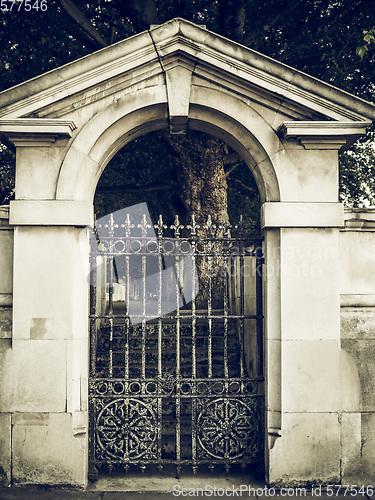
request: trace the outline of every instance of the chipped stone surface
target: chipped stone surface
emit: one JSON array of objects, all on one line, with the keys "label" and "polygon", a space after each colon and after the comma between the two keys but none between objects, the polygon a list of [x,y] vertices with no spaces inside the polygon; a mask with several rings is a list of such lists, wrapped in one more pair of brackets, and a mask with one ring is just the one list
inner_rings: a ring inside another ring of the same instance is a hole
[{"label": "chipped stone surface", "polygon": [[341,338],[344,339],[368,340],[375,339],[375,307],[342,307],[340,312],[341,328]]},{"label": "chipped stone surface", "polygon": [[[30,412],[35,413],[59,411],[65,411],[66,405],[66,380],[67,374],[66,345],[65,341],[37,340],[13,340],[11,346],[0,351],[1,404],[3,409],[12,412]],[[0,342],[6,342],[5,338]]]},{"label": "chipped stone surface", "polygon": [[30,328],[30,339],[38,339],[40,340],[44,338],[51,338],[51,332],[53,328],[53,318],[31,318],[30,323],[31,323]]},{"label": "chipped stone surface", "polygon": [[12,336],[12,309],[7,307],[5,308],[0,307],[0,338],[11,338]]},{"label": "chipped stone surface", "polygon": [[355,362],[359,376],[361,388],[361,401],[360,410],[365,411],[375,411],[375,386],[374,382],[375,378],[375,339],[365,339],[361,340],[347,339],[343,339],[341,344],[343,348]]},{"label": "chipped stone surface", "polygon": [[16,484],[68,484],[82,486],[86,485],[85,445],[82,449],[82,442],[72,436],[72,415],[64,413],[50,413],[48,417],[48,425],[43,417],[39,424],[35,419],[32,426],[27,419],[23,425],[20,421],[13,429],[13,479]]},{"label": "chipped stone surface", "polygon": [[11,481],[11,465],[12,461],[11,450],[11,413],[0,413],[0,486],[8,486]]},{"label": "chipped stone surface", "polygon": [[[269,483],[281,486],[286,485],[310,483],[314,481],[335,484],[340,481],[340,425],[337,413],[283,413],[282,437],[277,439],[272,451],[269,478]],[[286,453],[286,450],[293,450],[293,453]]]}]

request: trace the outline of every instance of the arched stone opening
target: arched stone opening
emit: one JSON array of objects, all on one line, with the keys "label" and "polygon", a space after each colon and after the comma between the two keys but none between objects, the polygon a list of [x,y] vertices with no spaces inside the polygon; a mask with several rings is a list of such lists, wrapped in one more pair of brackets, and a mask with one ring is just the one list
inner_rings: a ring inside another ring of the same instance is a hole
[{"label": "arched stone opening", "polygon": [[[133,139],[148,132],[168,128],[168,116],[163,94],[160,89],[156,92],[146,89],[119,99],[116,104],[95,115],[75,138],[61,166],[56,187],[56,200],[78,200],[92,202],[97,182],[103,170],[112,157],[126,144]],[[280,195],[276,172],[270,159],[274,153],[283,148],[274,130],[254,111],[249,114],[249,109],[242,101],[216,91],[197,90],[195,102],[190,106],[188,128],[204,131],[221,139],[237,150],[252,172],[257,183],[262,202],[280,201]],[[213,107],[209,106],[209,96]],[[215,107],[214,102],[221,104]],[[234,107],[238,113],[233,113]]]},{"label": "arched stone opening", "polygon": [[[243,124],[221,111],[197,104],[190,107],[191,119],[189,116],[188,129],[200,131],[210,134],[224,141],[237,151],[246,162],[256,180],[261,192],[262,201],[270,200],[277,201],[279,196],[279,191],[273,166],[265,149],[259,141]],[[108,163],[120,149],[134,139],[151,131],[167,129],[168,124],[165,115],[165,105],[159,104],[135,111],[119,119],[105,130],[97,139],[91,135],[91,146],[85,144],[88,158],[87,163],[88,169],[92,169],[91,174],[94,179],[83,181],[79,179],[75,186],[68,185],[76,189],[75,193],[67,193],[63,185],[64,174],[62,169],[57,191],[57,196],[80,197],[77,187],[79,185],[88,185],[96,187],[96,183]],[[255,113],[251,118],[253,130],[265,129],[269,133],[267,146],[274,141],[274,132],[266,126],[264,121]],[[276,246],[272,255],[272,263],[276,262],[278,258]],[[79,135],[71,148],[80,149]],[[273,239],[266,238],[268,246],[273,245],[275,240],[275,235],[273,230]],[[279,401],[273,401],[275,413],[279,412]],[[272,287],[272,282],[279,277],[273,275],[266,285]],[[64,162],[63,168],[70,168],[68,155]],[[231,97],[227,104],[228,108],[233,106],[235,102]],[[89,198],[94,195],[86,190],[85,194]],[[104,118],[99,116],[94,118],[101,122]],[[95,170],[90,162],[95,158]],[[126,131],[129,124],[134,125],[135,121],[135,126]],[[80,172],[87,174],[80,164]],[[90,136],[90,132],[85,130],[85,137]],[[278,284],[274,283],[273,288],[278,290]],[[274,302],[278,300],[275,295],[271,298]],[[273,365],[272,370],[277,370],[277,364]],[[272,422],[274,427],[278,427],[279,423]],[[267,386],[269,374],[266,370]],[[276,393],[281,392],[276,389],[271,389]],[[270,403],[267,397],[267,404],[269,409]],[[268,445],[267,441],[264,447],[266,451]],[[277,356],[272,355],[275,361]],[[265,345],[267,357],[268,351]]]}]

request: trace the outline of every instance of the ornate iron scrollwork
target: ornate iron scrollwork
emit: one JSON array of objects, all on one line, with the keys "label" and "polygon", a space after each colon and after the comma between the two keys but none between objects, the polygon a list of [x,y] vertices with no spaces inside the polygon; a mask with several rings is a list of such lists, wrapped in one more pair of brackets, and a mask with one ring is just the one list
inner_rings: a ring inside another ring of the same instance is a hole
[{"label": "ornate iron scrollwork", "polygon": [[174,375],[170,373],[165,373],[161,375],[163,376],[158,376],[157,379],[156,379],[159,385],[159,393],[163,395],[164,396],[171,396],[181,378],[179,375]]},{"label": "ornate iron scrollwork", "polygon": [[201,456],[209,456],[218,459],[237,459],[252,450],[257,437],[257,431],[256,418],[254,418],[254,410],[242,400],[236,399],[221,398],[210,402],[206,405],[199,415],[197,421],[197,433],[198,441],[201,447]]},{"label": "ornate iron scrollwork", "polygon": [[96,420],[97,442],[102,451],[110,458],[121,461],[133,460],[143,458],[156,458],[156,452],[155,445],[157,437],[157,420],[151,404],[145,404],[147,402],[128,398],[130,399],[118,399],[105,404],[100,411]]}]

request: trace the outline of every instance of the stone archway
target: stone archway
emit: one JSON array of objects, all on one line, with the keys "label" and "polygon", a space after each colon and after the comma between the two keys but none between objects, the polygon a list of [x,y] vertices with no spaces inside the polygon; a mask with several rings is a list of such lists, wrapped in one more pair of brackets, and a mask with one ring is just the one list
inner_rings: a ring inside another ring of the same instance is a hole
[{"label": "stone archway", "polygon": [[[137,92],[117,101],[115,106],[105,109],[90,120],[75,138],[66,155],[59,172],[56,189],[56,200],[72,200],[92,202],[97,182],[108,161],[128,142],[151,131],[168,128],[168,117],[162,89],[157,88],[157,92],[146,90]],[[222,139],[239,152],[251,170],[257,182],[262,202],[280,201],[278,181],[270,158],[283,148],[274,130],[255,112],[249,113],[249,109],[239,100],[214,90],[197,89],[191,102],[188,119],[188,128],[204,131]],[[220,100],[220,106],[214,105]]]},{"label": "stone archway", "polygon": [[[10,223],[14,226],[13,347],[5,353],[4,378],[7,382],[3,397],[11,446],[6,460],[11,464],[13,477],[19,482],[85,484],[87,480],[87,352],[88,348],[87,305],[88,242],[83,228],[93,222],[92,201],[97,181],[110,158],[133,137],[166,127],[178,134],[190,127],[222,138],[241,154],[256,179],[262,201],[262,225],[266,233],[265,324],[267,442],[266,451],[267,480],[273,482],[318,480],[323,482],[340,478],[340,426],[336,411],[353,411],[358,407],[357,381],[349,377],[347,367],[342,364],[339,329],[339,229],[343,224],[343,208],[338,201],[338,149],[363,134],[375,116],[373,106],[181,19],[177,19],[0,94],[0,132],[17,147],[16,199],[10,206]],[[353,396],[349,401],[344,394],[349,386]]]},{"label": "stone archway", "polygon": [[[129,96],[121,102],[117,102],[115,111],[108,108],[97,114],[76,137],[62,164],[57,184],[56,198],[79,199],[85,196],[85,202],[91,202],[100,176],[106,165],[116,152],[131,140],[148,132],[168,128],[165,103],[155,103],[155,92],[146,90]],[[280,202],[279,186],[274,167],[270,158],[282,150],[283,146],[274,131],[257,112],[250,113],[247,107],[239,100],[227,95],[222,95],[216,90],[196,89],[189,110],[188,127],[208,133],[222,139],[239,152],[249,167],[257,182],[262,202]],[[281,411],[279,370],[281,361],[275,353],[269,353],[267,344],[264,351],[274,359],[274,363],[266,373],[266,389],[269,404],[272,410],[268,415],[268,423],[271,433],[278,432],[281,425],[279,418]],[[268,252],[267,267],[274,269],[280,268],[279,232],[265,233],[265,244]],[[266,317],[266,328],[271,331],[274,338],[280,339],[280,322],[278,317],[280,294],[273,293],[270,297],[266,296],[272,313]],[[276,273],[268,277],[266,290],[280,290],[279,277]],[[210,107],[217,103],[220,98],[220,106]],[[135,106],[140,103],[141,107],[136,110]],[[73,184],[70,179],[76,179]]]}]

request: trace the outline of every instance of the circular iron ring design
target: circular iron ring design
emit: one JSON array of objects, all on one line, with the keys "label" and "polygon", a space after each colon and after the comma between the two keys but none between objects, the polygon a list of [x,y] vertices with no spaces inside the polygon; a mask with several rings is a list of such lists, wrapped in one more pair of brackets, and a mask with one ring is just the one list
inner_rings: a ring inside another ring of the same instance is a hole
[{"label": "circular iron ring design", "polygon": [[105,405],[99,413],[97,418],[96,427],[98,444],[106,454],[115,459],[138,459],[142,457],[151,458],[154,454],[153,446],[157,438],[157,420],[151,407],[143,402],[135,399],[117,399]]},{"label": "circular iron ring design", "polygon": [[198,441],[203,450],[210,456],[217,459],[237,459],[252,449],[256,438],[257,426],[254,417],[254,413],[245,403],[238,399],[219,398],[209,403],[198,416],[197,425]]}]

